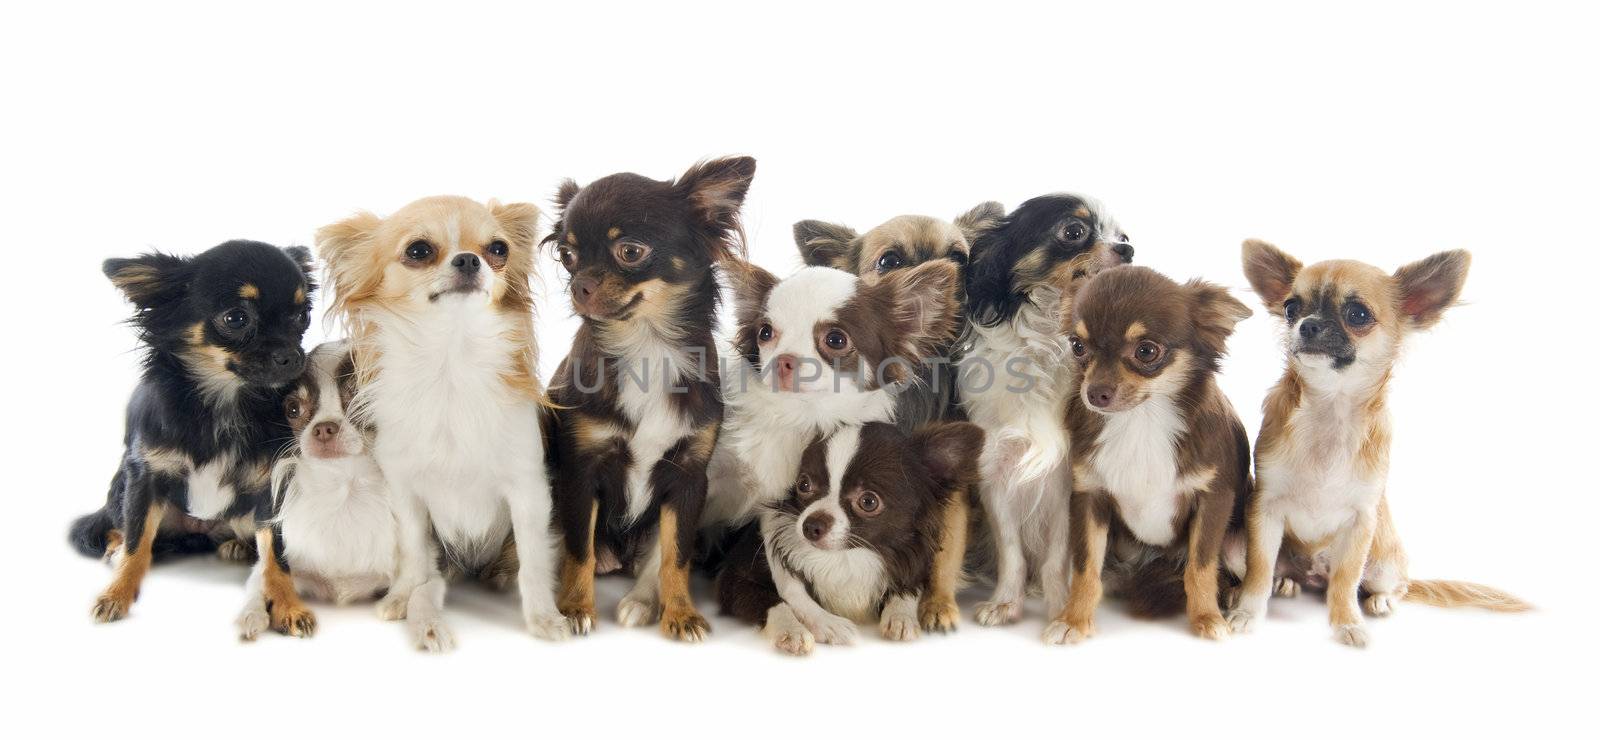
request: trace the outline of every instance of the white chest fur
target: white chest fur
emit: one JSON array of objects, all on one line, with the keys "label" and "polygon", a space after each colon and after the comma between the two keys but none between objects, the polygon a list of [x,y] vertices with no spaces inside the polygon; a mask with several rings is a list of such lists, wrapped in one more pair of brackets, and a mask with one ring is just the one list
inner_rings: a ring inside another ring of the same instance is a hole
[{"label": "white chest fur", "polygon": [[[1368,420],[1360,417],[1356,401],[1340,398],[1307,399],[1291,416],[1287,438],[1279,440],[1270,453],[1263,456],[1257,475],[1259,494],[1268,510],[1281,514],[1290,533],[1305,541],[1321,540],[1348,524],[1359,512],[1372,510],[1383,492],[1387,469],[1381,465],[1374,470],[1360,455],[1367,440]],[[1386,417],[1369,421],[1387,426]]]},{"label": "white chest fur", "polygon": [[196,467],[192,465],[186,478],[188,514],[196,518],[206,520],[219,518],[233,503],[237,493],[232,484],[228,482],[233,466],[232,457],[222,456]]},{"label": "white chest fur", "polygon": [[1183,428],[1183,418],[1170,400],[1154,397],[1127,411],[1106,416],[1098,441],[1099,445],[1089,461],[1087,485],[1099,487],[1115,500],[1122,519],[1135,536],[1148,544],[1162,546],[1170,544],[1175,536],[1174,523],[1181,508],[1187,506],[1186,495],[1192,492],[1193,485],[1179,478],[1175,443]]},{"label": "white chest fur", "polygon": [[810,586],[820,605],[830,612],[859,623],[871,622],[877,619],[878,609],[888,587],[888,575],[883,558],[870,550],[861,547],[834,551],[817,549],[802,541],[792,524],[780,528],[774,545],[785,554],[784,563]]},{"label": "white chest fur", "polygon": [[686,372],[693,377],[699,370],[682,350],[651,332],[639,330],[619,340],[618,397],[623,415],[635,426],[627,444],[632,458],[627,473],[627,522],[635,521],[647,511],[654,497],[650,483],[650,475],[665,453],[692,431],[688,420],[674,405],[674,395],[686,392],[679,384],[679,378]]},{"label": "white chest fur", "polygon": [[326,583],[336,602],[368,597],[391,580],[397,561],[396,527],[388,491],[374,462],[364,456],[338,461],[300,460],[279,514],[288,560],[296,577],[307,576]]},{"label": "white chest fur", "polygon": [[1061,341],[1049,318],[1059,299],[1052,294],[1024,304],[1013,321],[991,328],[973,326],[974,337],[961,362],[961,403],[970,420],[986,431],[985,479],[992,487],[1007,488],[1039,478],[1055,468],[1065,457],[1069,447],[1060,421],[1063,407],[1061,394],[1068,384],[1070,370]]}]

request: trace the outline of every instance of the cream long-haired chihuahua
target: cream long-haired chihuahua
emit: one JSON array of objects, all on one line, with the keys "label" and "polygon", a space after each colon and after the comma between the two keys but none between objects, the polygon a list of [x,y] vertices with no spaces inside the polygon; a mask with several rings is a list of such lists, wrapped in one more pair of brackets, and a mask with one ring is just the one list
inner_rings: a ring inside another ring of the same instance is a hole
[{"label": "cream long-haired chihuahua", "polygon": [[377,608],[385,619],[406,619],[419,648],[448,650],[455,641],[441,617],[445,583],[438,566],[439,546],[450,565],[478,573],[498,559],[509,534],[514,536],[524,621],[531,634],[544,639],[564,639],[569,631],[554,601],[554,539],[550,529],[552,502],[540,425],[542,393],[538,380],[530,284],[539,208],[527,203],[483,204],[464,198],[445,196],[417,200],[385,219],[366,212],[319,230],[316,241],[334,289],[333,308],[350,327],[359,385],[354,404],[358,419],[375,426],[373,453],[391,487],[399,530],[400,560],[392,587]]}]

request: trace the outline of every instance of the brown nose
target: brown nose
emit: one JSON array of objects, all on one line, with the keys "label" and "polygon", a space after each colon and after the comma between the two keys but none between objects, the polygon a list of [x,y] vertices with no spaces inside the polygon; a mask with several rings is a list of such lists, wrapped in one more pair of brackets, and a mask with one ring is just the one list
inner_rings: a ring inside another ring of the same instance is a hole
[{"label": "brown nose", "polygon": [[589,307],[590,302],[598,290],[599,281],[591,276],[581,276],[574,279],[572,286],[572,290],[574,298],[580,308],[585,309]]},{"label": "brown nose", "polygon": [[1112,404],[1115,397],[1115,387],[1110,385],[1091,385],[1086,390],[1086,396],[1089,403],[1098,408],[1105,408]]},{"label": "brown nose", "polygon": [[831,530],[834,520],[831,514],[824,512],[816,512],[806,518],[802,526],[803,533],[806,539],[814,543],[822,539]]},{"label": "brown nose", "polygon": [[795,390],[796,370],[798,366],[798,359],[793,354],[784,354],[779,356],[774,360],[779,390],[790,391]]},{"label": "brown nose", "polygon": [[317,423],[313,428],[312,435],[314,440],[320,442],[325,442],[334,439],[338,434],[340,430],[340,425],[336,422],[330,422]]}]

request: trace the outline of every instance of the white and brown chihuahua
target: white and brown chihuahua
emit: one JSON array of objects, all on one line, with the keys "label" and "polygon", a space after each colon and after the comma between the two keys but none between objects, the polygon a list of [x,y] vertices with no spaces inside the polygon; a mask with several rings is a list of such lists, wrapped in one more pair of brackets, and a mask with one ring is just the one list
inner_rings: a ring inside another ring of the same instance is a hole
[{"label": "white and brown chihuahua", "polygon": [[[1246,544],[1230,548],[1230,568],[1245,578],[1236,607],[1228,615],[1234,631],[1246,631],[1264,614],[1276,579],[1280,592],[1294,593],[1294,583],[1326,585],[1331,624],[1340,643],[1361,647],[1369,641],[1360,612],[1386,616],[1402,598],[1442,606],[1477,606],[1499,611],[1523,611],[1529,605],[1495,589],[1462,582],[1408,580],[1407,562],[1386,502],[1390,431],[1386,390],[1403,342],[1411,332],[1431,328],[1458,299],[1470,265],[1470,254],[1459,250],[1439,253],[1390,273],[1350,259],[1327,261],[1304,267],[1297,259],[1262,241],[1250,240],[1243,244],[1244,274],[1269,311],[1285,320],[1288,361],[1283,378],[1268,395],[1256,451],[1256,493],[1246,513]],[[1279,566],[1280,546],[1286,549],[1283,568]],[[1238,567],[1242,548],[1247,567]]]},{"label": "white and brown chihuahua", "polygon": [[483,203],[446,195],[418,200],[385,219],[366,212],[318,231],[317,245],[334,287],[333,309],[349,326],[357,376],[354,404],[356,422],[375,426],[373,453],[390,487],[399,528],[399,562],[393,584],[377,607],[384,619],[406,618],[419,648],[447,650],[454,641],[441,616],[445,586],[433,532],[451,568],[477,574],[499,562],[509,535],[514,535],[523,617],[528,631],[542,639],[565,639],[569,631],[554,599],[555,541],[551,531],[552,496],[545,466],[540,414],[544,398],[539,381],[530,286],[539,209],[527,203]]}]

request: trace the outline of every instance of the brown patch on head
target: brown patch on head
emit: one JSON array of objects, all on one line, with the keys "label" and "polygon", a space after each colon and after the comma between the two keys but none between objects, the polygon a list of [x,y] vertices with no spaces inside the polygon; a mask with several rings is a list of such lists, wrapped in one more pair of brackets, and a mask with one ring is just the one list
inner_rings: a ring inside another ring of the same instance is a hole
[{"label": "brown patch on head", "polygon": [[[252,300],[259,299],[260,295],[260,291],[258,287],[251,283],[245,283],[238,289],[238,296],[242,299]],[[303,288],[299,290],[303,295]]]},{"label": "brown patch on head", "polygon": [[726,262],[724,271],[733,287],[736,330],[733,342],[740,355],[753,366],[759,363],[758,332],[763,321],[768,296],[779,281],[775,275],[751,263],[740,260]]},{"label": "brown patch on head", "polygon": [[952,340],[957,326],[959,269],[947,260],[935,260],[910,269],[893,271],[876,284],[862,286],[858,293],[837,310],[837,322],[817,326],[818,349],[824,358],[831,360],[834,354],[823,341],[827,331],[839,327],[850,336],[847,361],[854,361],[857,352],[871,375],[871,385],[881,382],[900,382],[907,378],[912,368]]}]

